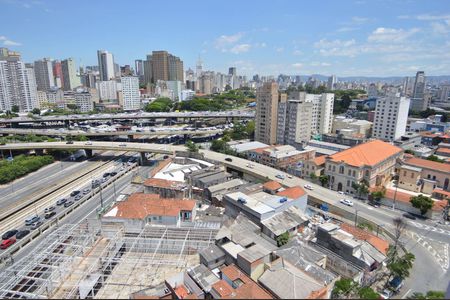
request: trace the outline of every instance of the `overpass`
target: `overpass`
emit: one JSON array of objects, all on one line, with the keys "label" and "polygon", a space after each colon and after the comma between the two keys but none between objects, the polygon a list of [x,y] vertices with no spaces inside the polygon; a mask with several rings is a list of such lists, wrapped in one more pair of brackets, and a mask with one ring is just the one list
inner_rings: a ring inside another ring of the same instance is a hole
[{"label": "overpass", "polygon": [[170,118],[175,119],[182,118],[180,119],[217,118],[244,119],[251,119],[255,117],[255,112],[248,110],[231,110],[229,111],[224,111],[212,112],[208,111],[192,112],[147,112],[129,113],[107,114],[94,114],[90,115],[86,114],[80,114],[52,116],[16,117],[9,119],[0,119],[0,124],[29,123],[64,122],[94,121],[109,120],[150,119],[165,119]]},{"label": "overpass", "polygon": [[[221,164],[232,170],[243,173],[262,180],[275,180],[288,187],[309,185],[313,186],[313,190],[306,190],[308,197],[310,203],[318,204],[325,203],[330,207],[330,212],[343,216],[345,218],[357,221],[358,217],[366,222],[370,222],[376,226],[381,227],[391,224],[395,215],[375,210],[371,207],[357,201],[354,207],[348,207],[343,205],[339,202],[344,196],[336,192],[297,177],[293,176],[289,179],[288,174],[268,166],[254,162],[249,166],[248,160],[208,150],[199,150],[204,159]],[[29,150],[33,149],[37,150],[50,149],[84,149],[88,151],[97,150],[127,151],[140,152],[143,159],[145,159],[144,153],[154,153],[169,154],[186,153],[186,147],[181,145],[139,143],[99,142],[92,142],[88,144],[85,142],[75,142],[71,145],[64,142],[43,142],[41,143],[28,143],[8,144],[0,146],[0,151],[7,150]],[[280,173],[286,178],[282,180],[276,177]],[[231,159],[231,161],[224,160],[227,158]]]},{"label": "overpass", "polygon": [[70,131],[68,130],[40,129],[27,129],[5,128],[0,128],[0,134],[29,135],[27,134],[50,136],[69,136],[67,135],[76,136],[82,135],[85,136],[131,136],[135,135],[142,136],[149,136],[172,135],[208,135],[208,136],[223,132],[224,129],[204,130],[171,130],[149,131],[113,131],[109,132],[101,131],[90,131],[86,132],[81,130],[74,130]]}]

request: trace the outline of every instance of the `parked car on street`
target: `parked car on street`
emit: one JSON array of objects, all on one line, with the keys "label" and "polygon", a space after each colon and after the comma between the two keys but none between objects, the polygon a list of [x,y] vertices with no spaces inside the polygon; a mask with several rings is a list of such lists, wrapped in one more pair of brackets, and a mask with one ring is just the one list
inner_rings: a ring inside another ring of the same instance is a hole
[{"label": "parked car on street", "polygon": [[341,199],[340,202],[341,203],[348,206],[352,207],[353,206],[353,202],[351,200],[345,199]]},{"label": "parked car on street", "polygon": [[6,240],[5,241],[4,239],[0,245],[0,249],[6,249],[16,242],[16,239],[12,238]]},{"label": "parked car on street", "polygon": [[2,239],[5,240],[9,239],[15,235],[17,234],[18,230],[13,229],[15,230],[10,230],[6,232],[2,235]]},{"label": "parked car on street", "polygon": [[16,238],[19,239],[21,239],[30,233],[30,230],[22,230],[20,231],[16,234]]}]

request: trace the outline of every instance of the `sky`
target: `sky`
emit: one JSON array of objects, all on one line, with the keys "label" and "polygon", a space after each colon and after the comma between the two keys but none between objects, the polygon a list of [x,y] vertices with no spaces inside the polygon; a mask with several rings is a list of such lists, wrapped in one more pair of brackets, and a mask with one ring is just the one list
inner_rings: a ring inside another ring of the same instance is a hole
[{"label": "sky", "polygon": [[45,57],[60,59],[74,57],[78,65],[97,65],[96,50],[103,49],[113,52],[116,63],[134,65],[134,59],[142,59],[153,50],[166,50],[182,59],[185,69],[194,69],[199,56],[203,62],[203,69],[226,72],[231,65],[237,67],[237,72],[242,75],[315,74],[346,76],[413,76],[417,70],[424,70],[427,75],[450,75],[450,1],[446,0],[339,0],[307,1],[293,0],[225,1],[203,0],[142,1],[90,0],[0,0],[0,45],[21,52],[24,61],[29,62]]}]

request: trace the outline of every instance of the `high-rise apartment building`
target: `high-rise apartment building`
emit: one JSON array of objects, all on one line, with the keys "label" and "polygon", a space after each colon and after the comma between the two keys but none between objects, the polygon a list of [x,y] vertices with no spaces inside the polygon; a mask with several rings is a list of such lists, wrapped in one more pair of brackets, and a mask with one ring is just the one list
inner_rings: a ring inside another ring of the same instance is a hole
[{"label": "high-rise apartment building", "polygon": [[83,112],[88,112],[93,111],[94,107],[92,96],[90,92],[88,90],[80,89],[81,90],[77,90],[74,94],[74,100],[75,104],[80,111]]},{"label": "high-rise apartment building", "polygon": [[54,60],[52,63],[54,79],[56,87],[61,88],[63,87],[63,79],[62,66],[60,61],[58,60]]},{"label": "high-rise apartment building", "polygon": [[34,72],[33,68],[27,68],[24,63],[20,60],[20,53],[10,51],[3,47],[0,56],[0,110],[12,110],[13,106],[17,106],[21,112],[31,111],[34,108],[38,106],[37,99],[37,90]]},{"label": "high-rise apartment building", "polygon": [[323,134],[330,133],[332,130],[333,115],[334,99],[334,93],[312,94],[308,94],[305,92],[291,92],[289,95],[289,99],[300,100],[305,102],[312,103],[311,126],[311,134],[315,135],[318,134]]},{"label": "high-rise apartment building", "polygon": [[450,84],[443,84],[445,85],[441,85],[439,89],[439,101],[442,102],[448,102],[449,98],[450,90]]},{"label": "high-rise apartment building", "polygon": [[47,96],[47,99],[48,103],[53,104],[59,107],[64,101],[64,92],[60,89],[56,88],[52,88],[46,92]]},{"label": "high-rise apartment building", "polygon": [[55,86],[55,82],[54,77],[52,62],[49,58],[43,58],[45,59],[38,60],[34,62],[34,71],[36,80],[37,88],[40,91],[47,91],[51,87]]},{"label": "high-rise apartment building", "polygon": [[281,102],[278,104],[277,129],[277,144],[284,144],[291,145],[299,149],[303,148],[303,144],[310,140],[311,136],[311,124],[313,105],[311,102],[307,102],[300,100],[289,100],[286,102]]},{"label": "high-rise apartment building", "polygon": [[372,83],[371,83],[368,88],[368,98],[377,98],[378,96],[378,90],[376,84]]},{"label": "high-rise apartment building", "polygon": [[114,80],[111,80],[107,81],[100,81],[96,82],[96,88],[98,92],[100,101],[101,100],[117,100],[117,82]]},{"label": "high-rise apartment building", "polygon": [[107,51],[103,50],[99,50],[97,51],[100,81],[108,81],[115,78],[116,73],[115,70],[113,54]]},{"label": "high-rise apartment building", "polygon": [[377,99],[372,136],[375,138],[387,141],[393,141],[405,134],[409,108],[410,104],[410,99],[391,94],[384,98]]},{"label": "high-rise apartment building", "polygon": [[155,83],[159,80],[161,80],[165,81],[169,80],[169,55],[167,51],[153,51],[152,54],[152,72],[153,74],[152,79],[153,83]]},{"label": "high-rise apartment building", "polygon": [[428,103],[425,98],[425,79],[426,81],[425,75],[423,71],[418,71],[416,74],[413,91],[412,97],[410,103],[410,109],[413,111],[422,111],[427,109]]},{"label": "high-rise apartment building", "polygon": [[228,75],[235,76],[237,76],[237,71],[236,67],[230,67],[229,70]]},{"label": "high-rise apartment building", "polygon": [[264,143],[271,145],[277,143],[277,122],[278,106],[279,102],[286,102],[287,98],[285,94],[279,94],[278,89],[278,84],[274,82],[267,82],[257,89],[256,96],[256,100],[257,104],[256,107],[255,126],[256,124],[255,133],[255,140]]},{"label": "high-rise apartment building", "polygon": [[123,100],[123,110],[139,110],[141,105],[140,99],[139,82],[139,78],[135,76],[127,76],[125,77],[121,77],[122,88]]},{"label": "high-rise apartment building", "polygon": [[80,80],[76,72],[76,67],[74,59],[70,58],[69,58],[62,61],[61,60],[61,65],[63,77],[63,89],[64,91],[68,91],[80,86]]}]

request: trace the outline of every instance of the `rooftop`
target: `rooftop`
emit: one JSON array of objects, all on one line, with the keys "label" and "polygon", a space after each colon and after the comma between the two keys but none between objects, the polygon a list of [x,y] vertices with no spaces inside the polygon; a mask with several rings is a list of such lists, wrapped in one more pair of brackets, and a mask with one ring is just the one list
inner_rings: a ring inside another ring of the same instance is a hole
[{"label": "rooftop", "polygon": [[404,164],[417,167],[429,169],[435,171],[450,173],[450,164],[436,162],[428,160],[418,158],[414,157],[409,157],[404,160]]},{"label": "rooftop", "polygon": [[294,187],[287,188],[282,191],[278,192],[277,195],[280,196],[286,197],[292,199],[296,199],[305,195],[306,193],[304,189],[302,187],[298,186],[294,186]]},{"label": "rooftop", "polygon": [[324,165],[326,160],[326,156],[324,155],[317,157],[313,159],[313,162],[318,166]]},{"label": "rooftop", "polygon": [[269,145],[256,141],[252,141],[254,142],[250,142],[244,143],[231,145],[231,148],[234,149],[239,153],[259,148],[264,148],[269,146]]},{"label": "rooftop", "polygon": [[260,222],[277,236],[303,223],[308,220],[306,216],[301,212],[301,210],[293,206],[286,210]]},{"label": "rooftop", "polygon": [[115,205],[111,210],[104,215],[104,217],[108,217],[132,219],[145,219],[148,215],[169,216],[178,216],[181,211],[192,211],[196,204],[196,200],[184,199],[180,199],[160,198],[160,195],[155,194],[134,193],[128,199]]},{"label": "rooftop", "polygon": [[358,239],[361,240],[365,240],[379,251],[385,255],[386,255],[389,244],[387,241],[380,238],[364,230],[350,225],[345,223],[341,223],[341,228],[345,231],[350,233]]},{"label": "rooftop", "polygon": [[330,156],[329,157],[330,160],[338,163],[343,162],[349,165],[358,167],[367,166],[374,166],[383,161],[394,155],[401,153],[403,150],[400,148],[387,143],[380,140],[373,140],[353,147]]},{"label": "rooftop", "polygon": [[266,189],[272,191],[276,191],[283,187],[282,186],[279,182],[275,181],[269,181],[265,183],[264,182],[263,187]]},{"label": "rooftop", "polygon": [[247,182],[240,179],[234,179],[208,187],[208,190],[212,193],[219,191],[225,190],[240,186],[246,184]]},{"label": "rooftop", "polygon": [[151,186],[164,188],[177,189],[182,189],[186,188],[186,184],[182,183],[184,182],[170,180],[158,178],[149,178],[144,182],[144,186]]}]

